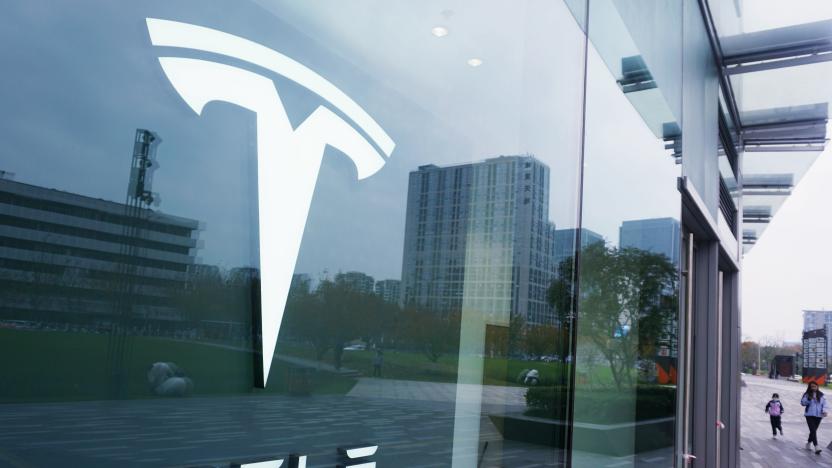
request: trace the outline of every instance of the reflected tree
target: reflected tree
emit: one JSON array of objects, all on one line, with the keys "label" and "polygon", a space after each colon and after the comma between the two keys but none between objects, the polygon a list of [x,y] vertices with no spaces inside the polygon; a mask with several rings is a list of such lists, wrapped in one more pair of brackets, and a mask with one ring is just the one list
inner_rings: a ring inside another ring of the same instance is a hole
[{"label": "reflected tree", "polygon": [[509,319],[508,336],[508,347],[510,353],[516,350],[524,349],[526,342],[526,320],[520,315],[514,315]]},{"label": "reflected tree", "polygon": [[[678,310],[678,270],[667,256],[639,249],[608,247],[599,242],[583,248],[580,260],[579,332],[581,339],[589,340],[608,364],[615,386],[620,389],[634,385],[636,381],[636,368],[640,360],[653,360],[661,344],[675,342],[675,320]],[[571,268],[572,260],[568,259],[561,264],[561,273],[549,288],[549,299],[555,308],[562,323],[570,323],[573,285]]]},{"label": "reflected tree", "polygon": [[456,352],[459,345],[460,313],[440,313],[413,307],[403,309],[397,332],[398,341],[406,347],[420,351],[430,362],[435,363],[444,355]]},{"label": "reflected tree", "polygon": [[310,290],[307,285],[299,288],[293,288],[288,296],[286,310],[284,316],[284,324],[281,330],[281,336],[290,335],[312,345],[316,359],[320,362],[331,347],[329,332],[326,326],[326,310],[322,299],[318,293]]},{"label": "reflected tree", "polygon": [[[386,301],[377,294],[353,289],[348,281],[324,279],[313,289],[303,282],[297,282],[290,291],[280,339],[293,339],[312,346],[317,360],[322,360],[331,349],[333,353],[333,364],[337,369],[341,366],[345,345],[360,339],[371,347],[414,351],[424,355],[431,363],[436,363],[444,356],[456,352],[459,346],[460,316],[458,312],[438,311],[413,305],[403,309],[397,304]],[[507,345],[510,332],[506,330],[503,342]],[[518,322],[518,331],[523,324]]]},{"label": "reflected tree", "polygon": [[320,282],[317,288],[313,291],[304,282],[292,289],[287,302],[285,325],[286,333],[312,344],[317,359],[321,361],[329,350],[333,350],[333,363],[336,368],[341,368],[344,346],[351,341],[361,339],[378,347],[382,346],[385,338],[391,335],[399,313],[397,305],[386,302],[378,295],[355,290],[345,281],[327,279]]},{"label": "reflected tree", "polygon": [[525,348],[529,355],[537,357],[542,356],[557,354],[557,345],[559,341],[559,329],[552,325],[531,325],[526,328],[525,339]]},{"label": "reflected tree", "polygon": [[199,331],[203,338],[230,340],[248,339],[250,335],[250,314],[252,273],[238,269],[224,271],[218,267],[207,265],[197,265],[190,271],[188,281],[184,286],[170,292],[174,305],[189,326]]},{"label": "reflected tree", "polygon": [[492,324],[486,324],[484,344],[484,348],[483,350],[486,356],[490,357],[501,356],[501,357],[508,356],[511,351],[517,351],[509,346],[509,327]]}]

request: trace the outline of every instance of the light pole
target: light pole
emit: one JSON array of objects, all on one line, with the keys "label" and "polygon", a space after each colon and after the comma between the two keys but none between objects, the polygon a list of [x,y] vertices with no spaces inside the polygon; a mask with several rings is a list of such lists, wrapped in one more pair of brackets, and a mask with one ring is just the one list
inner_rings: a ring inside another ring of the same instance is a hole
[{"label": "light pole", "polygon": [[761,347],[760,343],[757,343],[758,352],[757,369],[758,373],[761,369],[761,358],[760,360],[761,352]]}]

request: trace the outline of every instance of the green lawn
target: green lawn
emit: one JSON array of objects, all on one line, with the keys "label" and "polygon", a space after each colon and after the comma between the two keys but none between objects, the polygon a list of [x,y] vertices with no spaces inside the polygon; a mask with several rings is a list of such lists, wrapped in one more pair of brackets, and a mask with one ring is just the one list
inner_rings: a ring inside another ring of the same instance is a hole
[{"label": "green lawn", "polygon": [[[106,399],[110,397],[107,359],[108,335],[0,329],[0,402]],[[132,346],[126,362],[128,381],[127,398],[154,398],[147,384],[146,373],[151,364],[158,361],[175,362],[194,382],[194,395],[271,393],[287,393],[291,370],[286,363],[278,359],[274,359],[267,390],[252,389],[252,354],[207,343],[190,342],[148,337],[131,337]],[[383,378],[453,383],[457,381],[457,356],[449,353],[433,363],[420,352],[387,350],[384,354]],[[561,364],[500,358],[485,357],[483,384],[517,386],[517,375],[524,369],[533,368],[539,371],[543,385],[559,384]],[[324,370],[310,369],[308,390],[313,394],[346,394],[357,380]],[[363,376],[372,376],[374,351],[344,351],[342,367],[359,371]],[[294,343],[278,343],[278,354],[316,361],[311,346]],[[610,381],[609,368],[600,364],[593,370],[592,384]],[[321,362],[332,364],[331,350]]]},{"label": "green lawn", "polygon": [[[384,363],[382,371],[382,378],[408,380],[446,382],[453,383],[457,382],[457,355],[443,355],[436,363],[432,362],[422,353],[407,351],[386,350],[384,354]],[[550,363],[538,361],[526,361],[503,358],[485,357],[484,362],[484,384],[495,385],[520,385],[515,381],[522,370],[533,368],[538,370],[543,382],[555,382],[560,376],[560,363]],[[363,351],[343,351],[342,367],[356,370],[367,376],[372,376],[374,351],[367,350]],[[279,345],[279,352],[292,356],[315,360],[314,351],[311,347],[292,343]],[[332,364],[332,353],[330,350],[324,357],[323,362]]]},{"label": "green lawn", "polygon": [[[0,337],[0,402],[103,399],[108,398],[107,350],[108,336],[76,333],[8,330],[1,329]],[[268,388],[264,390],[252,389],[253,375],[252,353],[203,344],[147,337],[133,337],[131,351],[126,362],[128,381],[127,398],[154,398],[147,384],[146,372],[152,363],[160,361],[173,361],[194,381],[194,395],[270,393],[286,393],[289,369],[286,364],[278,360],[273,361]],[[345,394],[355,385],[355,380],[331,373],[313,371],[310,376],[310,391],[314,394]]]}]

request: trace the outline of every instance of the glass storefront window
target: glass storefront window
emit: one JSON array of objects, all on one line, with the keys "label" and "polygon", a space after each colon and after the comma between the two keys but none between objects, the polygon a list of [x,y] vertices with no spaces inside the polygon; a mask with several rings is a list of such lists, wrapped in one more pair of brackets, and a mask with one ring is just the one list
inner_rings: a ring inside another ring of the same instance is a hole
[{"label": "glass storefront window", "polygon": [[681,141],[682,2],[594,1],[590,3],[588,26],[591,45],[588,57],[582,212],[582,228],[588,239],[578,252],[578,290],[577,305],[572,466],[675,466],[674,437],[676,414],[678,335],[678,295],[681,216],[681,202],[676,183],[681,171],[676,146],[666,140]]},{"label": "glass storefront window", "polygon": [[[572,301],[554,287],[572,281],[575,244],[596,249],[596,235],[578,228],[586,37],[563,2],[341,2],[243,1],[114,3],[86,0],[63,6],[37,0],[6,5],[0,23],[4,72],[0,79],[2,157],[0,161],[0,340],[1,459],[24,466],[225,466],[296,457],[311,466],[376,462],[380,466],[550,466],[564,461],[571,364],[585,355],[570,353]],[[589,169],[635,153],[615,148],[590,148]],[[627,369],[625,412],[644,390],[639,370]],[[593,194],[583,212],[588,226],[613,243],[615,228],[594,222]],[[671,216],[669,207],[646,208],[626,219]],[[646,135],[654,128],[639,128],[651,160],[661,158]],[[592,194],[610,190],[591,174],[587,180]],[[590,120],[589,133],[616,142]],[[659,352],[656,346],[640,353],[644,364]],[[595,57],[592,79],[602,82]],[[585,400],[575,398],[579,420]]]}]

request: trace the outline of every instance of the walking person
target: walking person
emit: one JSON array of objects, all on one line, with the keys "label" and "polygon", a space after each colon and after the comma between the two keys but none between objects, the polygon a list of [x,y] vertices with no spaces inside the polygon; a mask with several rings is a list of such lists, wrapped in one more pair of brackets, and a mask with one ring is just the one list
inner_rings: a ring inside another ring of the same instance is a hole
[{"label": "walking person", "polygon": [[377,349],[375,355],[373,359],[373,377],[382,377],[383,355],[381,349]]},{"label": "walking person", "polygon": [[772,393],[772,399],[767,404],[764,411],[769,414],[773,437],[776,438],[777,434],[778,429],[782,437],[783,433],[781,421],[781,416],[785,410],[779,399],[779,395],[776,393]]},{"label": "walking person", "polygon": [[822,450],[818,445],[817,436],[817,430],[822,419],[827,416],[826,401],[822,392],[818,389],[818,385],[814,382],[810,382],[806,391],[801,398],[801,405],[805,407],[804,415],[809,429],[809,435],[806,447],[807,450],[812,450],[814,445],[814,450],[816,454],[820,454]]}]

